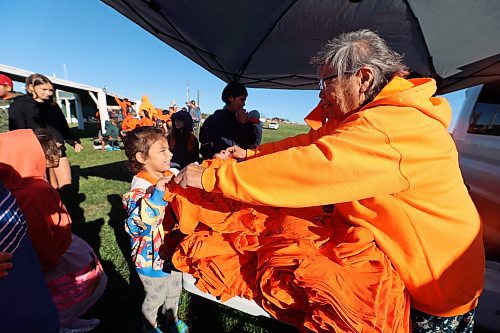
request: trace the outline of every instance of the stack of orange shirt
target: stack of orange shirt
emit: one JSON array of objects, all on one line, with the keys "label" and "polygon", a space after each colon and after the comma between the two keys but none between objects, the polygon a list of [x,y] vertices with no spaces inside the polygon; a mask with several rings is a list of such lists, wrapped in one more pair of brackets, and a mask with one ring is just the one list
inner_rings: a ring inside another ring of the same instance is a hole
[{"label": "stack of orange shirt", "polygon": [[256,296],[256,287],[255,280],[245,278],[256,273],[256,258],[254,254],[249,252],[242,254],[232,247],[222,234],[211,231],[200,231],[186,237],[181,243],[174,255],[172,261],[177,269],[188,273],[197,279],[196,285],[201,291],[209,293],[223,301],[225,301],[235,296],[251,299]]},{"label": "stack of orange shirt", "polygon": [[348,226],[340,215],[324,212],[321,208],[285,209],[247,205],[224,197],[219,193],[208,193],[193,188],[183,189],[172,183],[168,197],[180,221],[180,229],[187,234],[174,253],[172,260],[176,268],[195,277],[198,288],[224,301],[234,296],[253,299],[275,318],[294,325],[304,332],[390,332],[409,332],[409,299],[400,278],[383,252],[377,247],[372,233],[365,228]]},{"label": "stack of orange shirt", "polygon": [[[314,332],[408,332],[409,304],[404,285],[388,259],[376,245],[372,233],[363,228],[349,226],[336,219],[325,216],[323,223],[302,220],[295,217],[285,219],[281,234],[275,233],[267,246],[263,246],[257,253],[259,257],[258,268],[259,291],[263,298],[261,303],[264,309],[279,319]],[[297,232],[303,223],[307,224],[302,237]],[[294,231],[286,230],[289,223],[295,224]]]}]

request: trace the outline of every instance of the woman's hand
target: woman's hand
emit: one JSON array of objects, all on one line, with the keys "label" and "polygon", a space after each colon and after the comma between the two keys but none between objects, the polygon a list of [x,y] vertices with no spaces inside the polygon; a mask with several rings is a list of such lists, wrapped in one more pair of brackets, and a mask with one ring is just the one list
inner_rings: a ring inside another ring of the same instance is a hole
[{"label": "woman's hand", "polygon": [[206,168],[203,167],[194,163],[192,163],[185,167],[173,180],[183,188],[189,187],[187,186],[192,187],[200,189],[203,189],[202,182],[202,177],[203,173]]},{"label": "woman's hand", "polygon": [[80,143],[76,143],[74,147],[75,152],[78,153],[82,151],[83,147]]},{"label": "woman's hand", "polygon": [[7,270],[11,268],[12,268],[12,263],[9,261],[12,259],[12,255],[10,253],[4,252],[0,252],[0,278],[4,277],[8,275]]}]

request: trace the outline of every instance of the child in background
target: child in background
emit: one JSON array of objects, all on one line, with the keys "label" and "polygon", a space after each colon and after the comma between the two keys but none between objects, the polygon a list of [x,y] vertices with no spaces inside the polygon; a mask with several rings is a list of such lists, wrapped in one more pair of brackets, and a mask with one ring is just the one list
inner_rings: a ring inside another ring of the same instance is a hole
[{"label": "child in background", "polygon": [[171,119],[173,124],[171,133],[167,137],[170,149],[173,154],[171,165],[179,170],[183,169],[186,165],[199,161],[199,143],[193,132],[193,121],[191,115],[185,111],[179,111],[172,115]]},{"label": "child in background", "polygon": [[[162,224],[167,206],[167,202],[163,199],[167,183],[173,175],[169,171],[172,154],[169,149],[167,140],[161,130],[153,127],[140,127],[128,133],[125,139],[125,152],[128,158],[131,170],[135,175],[132,181],[130,192],[123,195],[123,202],[129,216],[124,226],[131,237],[132,252],[131,256],[145,291],[145,298],[141,307],[145,322],[144,332],[168,332],[177,331],[183,333],[187,332],[187,327],[181,320],[177,319],[177,314],[179,299],[182,289],[182,273],[170,269],[172,268],[159,256],[160,247],[164,242],[164,229]],[[162,317],[158,318],[158,308],[162,308]]]}]

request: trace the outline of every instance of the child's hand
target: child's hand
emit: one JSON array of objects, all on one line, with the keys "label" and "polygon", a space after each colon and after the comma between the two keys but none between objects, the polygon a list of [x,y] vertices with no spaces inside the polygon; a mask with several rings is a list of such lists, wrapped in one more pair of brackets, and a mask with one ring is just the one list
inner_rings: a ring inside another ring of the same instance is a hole
[{"label": "child's hand", "polygon": [[167,183],[172,179],[173,175],[171,175],[169,176],[160,178],[156,184],[156,189],[160,191],[166,191],[167,187]]}]

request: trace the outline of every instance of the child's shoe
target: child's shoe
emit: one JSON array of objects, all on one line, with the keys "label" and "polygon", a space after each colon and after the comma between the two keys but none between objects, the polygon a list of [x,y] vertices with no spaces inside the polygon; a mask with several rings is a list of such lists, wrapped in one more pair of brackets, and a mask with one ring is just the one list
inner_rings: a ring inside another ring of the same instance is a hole
[{"label": "child's shoe", "polygon": [[188,326],[180,319],[179,318],[176,322],[176,326],[177,330],[178,333],[188,333]]}]

